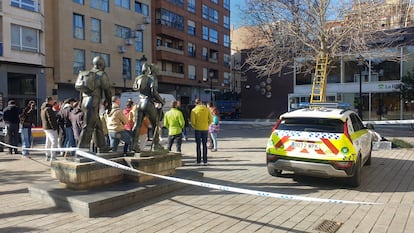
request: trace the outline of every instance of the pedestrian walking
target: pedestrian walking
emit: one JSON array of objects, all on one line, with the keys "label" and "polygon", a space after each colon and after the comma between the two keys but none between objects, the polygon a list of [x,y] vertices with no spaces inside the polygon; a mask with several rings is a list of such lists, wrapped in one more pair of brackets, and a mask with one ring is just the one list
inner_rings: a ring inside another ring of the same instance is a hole
[{"label": "pedestrian walking", "polygon": [[196,106],[192,109],[190,118],[191,124],[195,131],[196,151],[197,157],[196,162],[197,166],[201,164],[201,154],[203,161],[204,165],[208,165],[207,150],[207,146],[208,130],[209,126],[212,122],[212,116],[210,110],[204,105],[200,99],[196,99],[195,102]]},{"label": "pedestrian walking", "polygon": [[8,106],[4,109],[3,114],[3,119],[5,124],[6,132],[6,141],[9,145],[9,149],[8,154],[12,154],[13,151],[15,155],[20,153],[17,148],[18,144],[19,136],[18,134],[19,130],[19,120],[20,108],[16,105],[15,100],[12,99],[8,101]]},{"label": "pedestrian walking", "polygon": [[112,151],[116,152],[118,148],[118,146],[121,140],[125,143],[130,144],[131,146],[132,142],[131,136],[127,130],[125,130],[125,126],[128,122],[128,120],[122,111],[119,105],[121,101],[119,96],[113,96],[112,99],[112,110],[108,113],[107,122],[108,131],[110,139],[110,143],[112,150]]},{"label": "pedestrian walking", "polygon": [[54,101],[53,97],[49,96],[47,96],[45,101],[41,106],[41,112],[40,114],[42,123],[42,127],[46,135],[45,150],[46,161],[50,160],[50,163],[51,161],[56,159],[56,151],[50,149],[56,149],[58,146],[58,132],[57,134],[58,127],[58,123],[56,113],[52,108]]},{"label": "pedestrian walking", "polygon": [[211,151],[214,152],[216,152],[218,148],[217,136],[220,129],[220,115],[216,107],[213,107],[211,110],[213,118],[213,122],[210,124],[209,129],[209,134],[212,141],[212,147]]},{"label": "pedestrian walking", "polygon": [[22,127],[21,129],[22,151],[22,156],[27,156],[30,154],[27,148],[30,148],[32,144],[33,139],[32,134],[32,128],[35,124],[37,121],[37,117],[36,104],[34,100],[30,100],[27,105],[24,109],[19,116],[20,123]]},{"label": "pedestrian walking", "polygon": [[172,101],[171,105],[171,109],[165,113],[164,118],[164,125],[168,130],[168,150],[171,151],[173,143],[176,139],[176,151],[180,153],[181,153],[182,135],[182,129],[184,128],[185,124],[184,118],[182,113],[178,108],[178,101]]}]

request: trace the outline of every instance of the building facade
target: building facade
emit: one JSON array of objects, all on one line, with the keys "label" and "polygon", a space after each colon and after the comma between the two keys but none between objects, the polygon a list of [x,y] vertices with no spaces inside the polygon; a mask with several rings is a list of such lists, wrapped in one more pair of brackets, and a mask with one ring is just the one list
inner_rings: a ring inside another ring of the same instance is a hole
[{"label": "building facade", "polygon": [[159,92],[164,93],[172,94],[184,104],[192,103],[195,98],[200,98],[205,102],[214,101],[216,92],[230,91],[230,65],[231,61],[230,46],[230,0],[162,0],[160,1],[153,1],[152,8],[153,21],[152,26],[152,31],[153,63],[156,63],[160,69],[158,77],[159,85]]},{"label": "building facade", "polygon": [[45,38],[44,27],[45,20],[44,15],[44,1],[33,1],[12,0],[8,1],[0,1],[0,23],[1,27],[0,40],[0,78],[2,85],[0,85],[0,110],[5,107],[9,99],[15,99],[18,107],[24,107],[29,100],[35,100],[39,103],[43,100],[46,94],[46,85],[47,81],[46,76]]},{"label": "building facade", "polygon": [[92,66],[92,58],[98,55],[102,56],[106,62],[106,70],[112,86],[114,95],[126,91],[131,90],[132,84],[136,76],[140,74],[144,56],[147,60],[152,61],[151,30],[151,0],[145,0],[134,1],[126,0],[105,1],[99,0],[73,0],[55,1],[49,0],[45,6],[45,15],[46,53],[47,76],[54,81],[48,82],[48,95],[54,95],[60,100],[71,97],[78,97],[79,93],[74,88],[74,83],[80,70],[89,70]]},{"label": "building facade", "polygon": [[[401,78],[409,72],[412,72],[414,67],[414,45],[406,45],[401,47],[389,48],[385,53],[377,51],[371,51],[360,55],[365,59],[363,63],[358,62],[358,56],[351,56],[341,57],[338,63],[334,64],[327,78],[326,95],[327,102],[345,102],[351,105],[355,110],[362,109],[362,116],[363,120],[373,120],[412,119],[414,115],[414,104],[401,99],[399,87],[401,83]],[[309,102],[312,88],[312,75],[299,74],[295,72],[293,93],[289,94],[288,103],[288,110],[298,108],[300,103],[305,102]],[[406,40],[413,42],[412,37],[407,36]]]}]

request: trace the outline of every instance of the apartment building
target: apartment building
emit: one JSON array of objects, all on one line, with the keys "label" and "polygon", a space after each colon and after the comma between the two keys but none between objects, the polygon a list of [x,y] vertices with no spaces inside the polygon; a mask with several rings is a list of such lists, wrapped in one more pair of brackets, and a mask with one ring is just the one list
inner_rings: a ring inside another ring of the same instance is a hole
[{"label": "apartment building", "polygon": [[160,69],[158,77],[160,92],[174,95],[185,104],[192,103],[195,98],[200,98],[205,102],[214,101],[216,92],[230,91],[230,0],[161,0],[152,2],[152,12],[153,16],[152,31],[153,63],[156,63]]},{"label": "apartment building", "polygon": [[23,107],[31,100],[43,101],[46,91],[46,78],[45,73],[47,69],[45,55],[44,10],[42,1],[4,0],[0,2],[0,81],[3,85],[0,85],[0,110],[5,107],[9,99],[15,99],[18,106]]},{"label": "apartment building", "polygon": [[60,100],[70,97],[78,97],[79,93],[74,88],[74,82],[80,70],[89,70],[92,66],[92,58],[98,55],[102,56],[106,62],[106,70],[112,86],[114,95],[131,89],[133,81],[137,75],[141,74],[141,66],[145,59],[152,61],[151,28],[151,0],[145,0],[134,1],[128,0],[44,0],[45,11],[46,69],[49,79],[47,91],[47,95],[54,95]]}]

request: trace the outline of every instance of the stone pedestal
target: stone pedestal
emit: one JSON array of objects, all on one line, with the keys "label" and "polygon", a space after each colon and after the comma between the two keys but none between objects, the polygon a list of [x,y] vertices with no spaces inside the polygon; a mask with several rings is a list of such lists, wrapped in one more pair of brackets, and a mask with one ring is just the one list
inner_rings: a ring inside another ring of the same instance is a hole
[{"label": "stone pedestal", "polygon": [[[51,167],[52,177],[56,178],[61,184],[65,188],[76,190],[87,190],[119,182],[126,179],[138,182],[146,182],[155,179],[155,177],[146,175],[126,173],[121,169],[111,167],[94,161],[79,162],[72,160],[61,160],[52,162]],[[113,154],[109,156],[102,155],[101,157],[105,157],[110,160],[133,168],[138,170],[161,175],[171,175],[175,173],[175,169],[181,166],[181,154],[177,153],[167,153],[165,154],[148,156],[146,157],[116,157],[122,155],[116,155],[115,159]]]}]

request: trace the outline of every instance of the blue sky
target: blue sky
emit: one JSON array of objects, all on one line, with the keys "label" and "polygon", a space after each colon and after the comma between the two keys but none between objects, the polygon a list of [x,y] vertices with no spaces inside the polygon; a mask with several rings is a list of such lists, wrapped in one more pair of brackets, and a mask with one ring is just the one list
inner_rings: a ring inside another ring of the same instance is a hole
[{"label": "blue sky", "polygon": [[231,0],[230,3],[230,8],[231,12],[230,19],[230,24],[235,26],[233,27],[237,28],[241,26],[242,25],[243,25],[241,17],[242,14],[239,9],[240,7],[245,5],[245,1],[243,0],[235,1],[237,0]]}]

